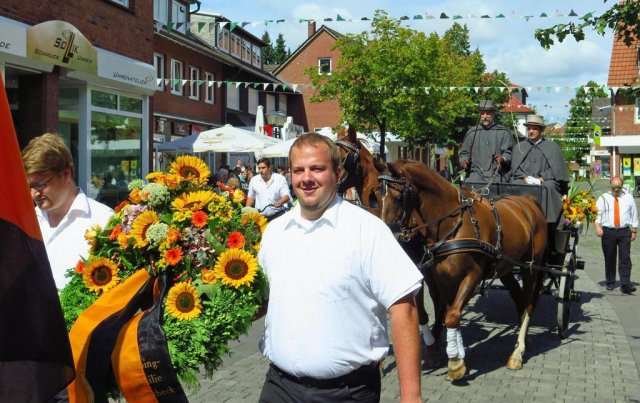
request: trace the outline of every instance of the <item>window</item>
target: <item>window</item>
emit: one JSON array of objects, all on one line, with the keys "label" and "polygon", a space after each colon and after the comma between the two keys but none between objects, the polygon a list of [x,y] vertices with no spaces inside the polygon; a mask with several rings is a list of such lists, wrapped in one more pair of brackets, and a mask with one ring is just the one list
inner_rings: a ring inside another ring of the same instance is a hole
[{"label": "window", "polygon": [[252,48],[252,64],[257,67],[261,69],[261,48],[258,47],[254,45]]},{"label": "window", "polygon": [[129,8],[129,0],[110,0],[113,2],[121,5],[127,8]]},{"label": "window", "polygon": [[157,85],[160,90],[164,91],[165,86],[164,84],[165,74],[164,55],[156,53],[154,53],[154,67],[156,71]]},{"label": "window", "polygon": [[284,114],[285,116],[287,113],[287,96],[284,94],[278,94],[278,111]]},{"label": "window", "polygon": [[331,74],[332,68],[331,58],[319,58],[318,65],[318,70],[319,74]]},{"label": "window", "polygon": [[189,77],[190,83],[190,90],[189,97],[190,99],[199,100],[200,93],[199,70],[197,67],[189,66],[190,73]]},{"label": "window", "polygon": [[171,59],[171,93],[177,95],[182,95],[183,93],[182,85],[183,75],[183,66],[182,62],[174,59]]},{"label": "window", "polygon": [[168,0],[153,0],[154,20],[166,25],[168,21]]},{"label": "window", "polygon": [[187,9],[185,5],[177,1],[173,0],[172,3],[172,7],[171,22],[173,22],[173,29],[186,35]]},{"label": "window", "polygon": [[234,34],[231,34],[231,54],[239,58],[241,57],[241,41],[242,41],[240,37]]},{"label": "window", "polygon": [[248,41],[243,39],[242,42],[242,60],[251,63],[251,43]]},{"label": "window", "polygon": [[227,53],[229,53],[229,31],[223,28],[218,31],[217,38],[217,48]]},{"label": "window", "polygon": [[251,114],[256,114],[257,112],[258,105],[259,99],[259,93],[256,89],[249,88],[248,91],[248,112]]},{"label": "window", "polygon": [[215,100],[215,77],[212,73],[206,72],[205,73],[205,102],[210,104],[214,104]]},{"label": "window", "polygon": [[266,94],[266,107],[265,111],[268,113],[275,111],[276,111],[275,107],[276,103],[275,96],[274,94]]}]

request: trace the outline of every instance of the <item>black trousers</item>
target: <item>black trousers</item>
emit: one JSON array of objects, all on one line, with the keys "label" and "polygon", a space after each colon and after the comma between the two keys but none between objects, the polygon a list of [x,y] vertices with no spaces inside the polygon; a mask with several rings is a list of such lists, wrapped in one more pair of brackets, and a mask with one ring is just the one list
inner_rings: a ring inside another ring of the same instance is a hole
[{"label": "black trousers", "polygon": [[354,376],[348,375],[343,381],[317,380],[317,384],[310,378],[296,378],[278,369],[272,365],[268,370],[259,401],[261,403],[315,403],[338,402],[357,402],[376,403],[380,402],[381,386],[380,372],[377,366],[370,366],[366,369],[353,371]]},{"label": "black trousers", "polygon": [[622,286],[630,283],[631,267],[630,249],[631,243],[631,233],[630,228],[627,227],[615,230],[607,228],[603,228],[603,235],[601,241],[605,264],[605,277],[607,285],[613,285],[616,280],[616,266],[618,266],[620,281]]}]

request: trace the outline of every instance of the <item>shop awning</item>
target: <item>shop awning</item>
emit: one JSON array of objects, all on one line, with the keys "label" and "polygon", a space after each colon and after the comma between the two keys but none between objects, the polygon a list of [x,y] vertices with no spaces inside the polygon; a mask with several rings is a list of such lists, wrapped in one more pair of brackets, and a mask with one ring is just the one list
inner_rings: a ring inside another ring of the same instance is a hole
[{"label": "shop awning", "polygon": [[618,147],[618,152],[620,153],[627,154],[640,153],[640,135],[620,135],[616,136],[601,136],[600,143],[601,147]]}]

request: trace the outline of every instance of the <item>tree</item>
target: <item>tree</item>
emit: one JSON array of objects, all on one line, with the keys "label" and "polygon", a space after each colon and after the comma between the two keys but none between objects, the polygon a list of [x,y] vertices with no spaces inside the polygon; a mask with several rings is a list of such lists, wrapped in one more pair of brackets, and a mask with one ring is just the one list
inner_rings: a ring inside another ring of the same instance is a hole
[{"label": "tree", "polygon": [[[628,0],[621,3],[619,2],[599,16],[589,13],[581,17],[579,23],[572,22],[564,24],[558,24],[546,29],[537,29],[535,33],[535,37],[545,49],[549,49],[554,43],[554,37],[561,43],[568,35],[572,35],[576,41],[582,41],[585,37],[584,28],[590,28],[595,30],[599,34],[603,36],[607,29],[612,29],[616,35],[616,38],[623,41],[627,46],[631,46],[640,36],[640,26],[638,23],[638,17],[640,14],[640,2],[636,0]],[[609,0],[604,0],[605,3]]]},{"label": "tree", "polygon": [[262,50],[263,62],[266,65],[274,64],[273,61],[273,52],[274,52],[271,39],[269,34],[267,30],[266,29],[264,33],[262,36],[261,40],[267,44]]},{"label": "tree", "polygon": [[570,115],[562,135],[549,135],[548,137],[558,143],[561,149],[565,161],[581,161],[583,156],[588,152],[590,148],[588,144],[588,135],[593,132],[592,116],[593,102],[594,98],[603,97],[607,96],[606,92],[595,82],[589,81],[585,86],[581,87],[576,91],[576,95],[570,101]]},{"label": "tree", "polygon": [[273,51],[273,64],[278,65],[282,64],[287,58],[287,53],[284,36],[281,32],[277,37]]},{"label": "tree", "polygon": [[372,23],[371,31],[346,35],[338,39],[335,46],[341,54],[331,75],[320,74],[316,66],[305,69],[318,93],[311,98],[313,102],[336,99],[342,111],[342,119],[366,131],[378,131],[380,135],[380,149],[384,150],[386,131],[392,130],[411,146],[422,146],[430,144],[443,144],[450,136],[456,121],[475,108],[470,92],[457,90],[451,91],[449,87],[469,86],[478,79],[477,72],[484,68],[479,52],[467,52],[469,46],[465,44],[465,29],[454,23],[455,29],[441,37],[434,33],[429,35],[401,26],[401,20],[391,19],[383,10],[377,10]]}]

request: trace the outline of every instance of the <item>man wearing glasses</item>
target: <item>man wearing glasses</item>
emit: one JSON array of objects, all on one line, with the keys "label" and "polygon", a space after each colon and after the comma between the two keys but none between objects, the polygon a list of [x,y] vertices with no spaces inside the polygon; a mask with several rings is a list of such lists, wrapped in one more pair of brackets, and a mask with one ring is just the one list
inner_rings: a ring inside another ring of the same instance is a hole
[{"label": "man wearing glasses", "polygon": [[601,237],[602,248],[605,260],[605,267],[606,289],[611,290],[615,289],[617,256],[619,258],[618,268],[620,279],[620,291],[625,294],[630,294],[636,291],[636,287],[631,284],[630,278],[631,272],[630,243],[636,239],[638,223],[637,209],[633,196],[622,189],[622,179],[614,176],[611,180],[611,191],[605,193],[599,197],[596,203],[598,210],[598,215],[595,221],[595,227],[596,235]]},{"label": "man wearing glasses", "polygon": [[77,187],[74,180],[72,155],[63,140],[56,134],[46,133],[31,140],[22,152],[23,162],[35,206],[36,214],[57,288],[61,289],[71,280],[64,275],[69,269],[74,267],[80,258],[87,258],[89,251],[89,243],[84,239],[85,232],[95,225],[104,227],[113,213],[111,208],[87,197],[83,191]]}]

